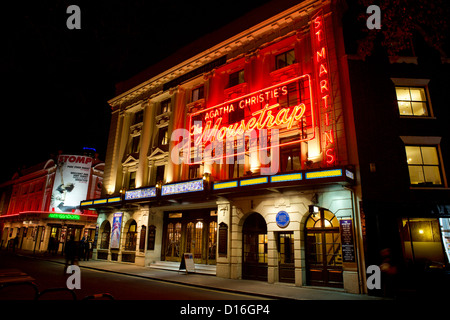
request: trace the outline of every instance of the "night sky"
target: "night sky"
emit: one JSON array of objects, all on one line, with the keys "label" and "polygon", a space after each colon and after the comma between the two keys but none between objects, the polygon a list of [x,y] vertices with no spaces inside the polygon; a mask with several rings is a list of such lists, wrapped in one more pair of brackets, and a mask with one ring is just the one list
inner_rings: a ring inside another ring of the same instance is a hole
[{"label": "night sky", "polygon": [[[194,40],[223,26],[254,8],[264,4],[269,0],[229,0],[225,2],[199,1],[134,0],[122,1],[13,1],[9,4],[1,4],[1,46],[0,71],[2,76],[1,95],[0,135],[2,160],[0,182],[9,180],[18,167],[33,165],[47,160],[50,155],[62,150],[66,153],[79,153],[83,147],[97,148],[101,158],[105,157],[110,118],[110,107],[106,102],[114,96],[116,83],[127,79],[156,63]],[[81,30],[69,30],[65,24],[70,15],[66,11],[69,5],[78,5],[81,10]]]}]

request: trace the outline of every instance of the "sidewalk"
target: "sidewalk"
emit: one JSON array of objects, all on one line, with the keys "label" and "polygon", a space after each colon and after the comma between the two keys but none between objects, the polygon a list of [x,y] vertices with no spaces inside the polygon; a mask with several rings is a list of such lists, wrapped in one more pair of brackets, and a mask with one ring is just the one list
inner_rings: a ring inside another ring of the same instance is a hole
[{"label": "sidewalk", "polygon": [[[315,300],[379,300],[382,298],[370,296],[363,294],[353,294],[344,292],[342,289],[337,289],[310,287],[298,287],[291,284],[280,283],[270,284],[266,282],[247,280],[240,280],[221,278],[216,276],[178,272],[137,266],[133,264],[114,262],[99,260],[91,260],[87,261],[79,261],[79,267],[85,268],[145,278],[179,284],[189,285],[203,288],[221,290],[236,293],[247,294],[274,299]],[[58,255],[53,256],[49,254],[35,253],[20,250],[16,253],[34,258],[46,260],[64,264],[65,260],[62,256]]]}]

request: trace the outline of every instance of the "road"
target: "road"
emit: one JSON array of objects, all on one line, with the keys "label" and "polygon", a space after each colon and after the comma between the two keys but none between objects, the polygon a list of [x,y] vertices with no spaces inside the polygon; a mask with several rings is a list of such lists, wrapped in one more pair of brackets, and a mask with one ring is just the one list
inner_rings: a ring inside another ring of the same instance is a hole
[{"label": "road", "polygon": [[[169,283],[167,282],[89,269],[81,267],[81,289],[74,289],[78,300],[91,295],[101,293],[109,293],[117,300],[245,300],[249,299],[253,300],[262,298],[253,296],[208,289],[185,285]],[[7,268],[17,268],[36,279],[35,283],[38,285],[39,291],[52,288],[67,288],[66,282],[69,275],[64,273],[64,266],[59,263],[31,258],[31,257],[16,255],[10,252],[3,252],[0,252],[0,269]],[[32,289],[25,286],[16,287],[0,290],[0,300],[31,299]],[[60,291],[42,296],[42,299],[48,299],[67,300],[72,298],[69,292]]]}]

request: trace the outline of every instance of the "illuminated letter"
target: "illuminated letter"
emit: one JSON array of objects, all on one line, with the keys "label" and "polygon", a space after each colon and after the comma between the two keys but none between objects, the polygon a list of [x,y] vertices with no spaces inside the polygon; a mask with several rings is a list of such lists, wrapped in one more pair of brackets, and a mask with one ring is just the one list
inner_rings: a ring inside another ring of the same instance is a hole
[{"label": "illuminated letter", "polygon": [[331,130],[325,131],[325,135],[326,145],[327,146],[330,144],[334,143],[333,132],[332,128]]},{"label": "illuminated letter", "polygon": [[332,147],[331,149],[327,149],[326,152],[327,160],[327,164],[333,164],[335,160],[334,154],[334,150]]},{"label": "illuminated letter", "polygon": [[295,106],[291,115],[289,118],[289,120],[287,128],[288,129],[292,128],[294,121],[299,121],[302,117],[306,109],[304,104],[300,104],[300,105]]},{"label": "illuminated letter", "polygon": [[321,16],[318,16],[315,20],[314,18],[315,28],[315,29],[319,28],[321,25]]},{"label": "illuminated letter", "polygon": [[318,62],[323,59],[325,59],[325,47],[322,47],[321,50],[316,52],[316,56],[317,62]]},{"label": "illuminated letter", "polygon": [[329,124],[329,113],[327,113],[329,112],[325,113],[325,125],[328,126]]},{"label": "illuminated letter", "polygon": [[325,110],[326,109],[328,108],[328,95],[324,95],[322,98]]},{"label": "illuminated letter", "polygon": [[324,91],[324,90],[328,91],[327,82],[327,80],[321,80],[320,83],[320,90],[322,94]]},{"label": "illuminated letter", "polygon": [[67,7],[66,13],[69,14],[73,14],[67,18],[66,24],[67,28],[71,30],[76,29],[81,29],[81,11],[79,6],[75,5],[69,5],[71,6]]},{"label": "illuminated letter", "polygon": [[323,41],[322,40],[321,36],[322,32],[322,30],[320,30],[316,32],[317,40],[319,42]]},{"label": "illuminated letter", "polygon": [[328,73],[323,63],[322,65],[321,63],[320,68],[319,77],[320,77],[324,74]]},{"label": "illuminated letter", "polygon": [[371,5],[367,8],[366,12],[367,14],[371,14],[373,15],[369,16],[366,22],[366,25],[368,29],[381,29],[381,11],[378,5]]}]

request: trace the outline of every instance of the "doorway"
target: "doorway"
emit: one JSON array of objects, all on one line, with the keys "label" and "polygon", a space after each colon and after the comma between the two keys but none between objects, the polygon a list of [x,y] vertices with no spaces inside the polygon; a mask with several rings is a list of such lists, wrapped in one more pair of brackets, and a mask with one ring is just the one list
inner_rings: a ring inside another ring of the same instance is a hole
[{"label": "doorway", "polygon": [[257,213],[252,213],[245,221],[243,227],[243,253],[242,276],[243,279],[249,279],[254,280],[267,281],[268,266],[267,245],[268,241],[267,236],[267,225],[263,217]]},{"label": "doorway", "polygon": [[312,213],[308,218],[305,229],[306,237],[306,262],[307,284],[310,285],[343,288],[342,261],[342,254],[339,225],[339,222],[335,215],[326,209],[321,208],[318,213]]},{"label": "doorway", "polygon": [[295,283],[295,275],[294,252],[294,239],[293,232],[279,232],[277,240],[278,252],[278,259],[279,263],[278,267],[279,273],[279,282]]},{"label": "doorway", "polygon": [[162,256],[162,260],[169,261],[176,261],[180,263],[183,253],[192,253],[196,264],[216,264],[217,221],[216,209],[201,209],[199,210],[188,210],[180,212],[166,212],[164,217],[165,221],[164,232],[164,240]]}]

